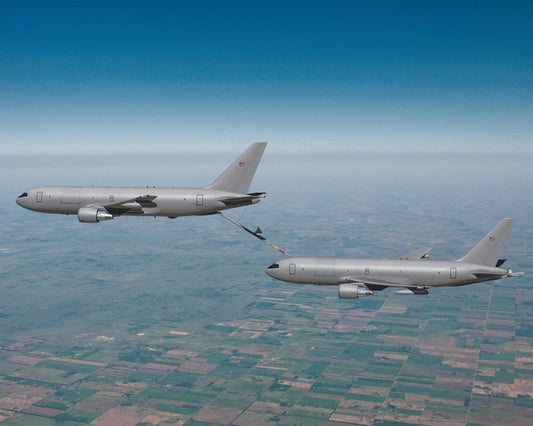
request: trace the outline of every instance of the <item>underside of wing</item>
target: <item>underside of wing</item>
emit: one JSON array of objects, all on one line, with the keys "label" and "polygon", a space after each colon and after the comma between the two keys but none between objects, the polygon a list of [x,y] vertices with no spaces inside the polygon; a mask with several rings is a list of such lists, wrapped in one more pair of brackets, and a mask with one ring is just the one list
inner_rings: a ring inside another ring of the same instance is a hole
[{"label": "underside of wing", "polygon": [[[426,295],[429,293],[426,287],[417,286],[404,284],[392,283],[385,283],[380,280],[375,280],[363,279],[352,277],[344,277],[342,283],[339,283],[340,286],[347,285],[356,285],[367,289],[373,292],[376,291],[381,291],[389,287],[403,288],[404,289],[394,291],[395,294],[404,295]],[[405,280],[406,282],[410,280]]]},{"label": "underside of wing", "polygon": [[264,192],[259,192],[255,193],[251,193],[243,196],[237,197],[228,197],[219,200],[227,206],[232,207],[243,206],[253,204],[255,200],[266,197]]},{"label": "underside of wing", "polygon": [[382,290],[387,287],[411,287],[415,285],[412,280],[408,278],[399,277],[395,277],[393,282],[386,277],[362,277],[348,276],[342,278],[339,283],[357,283],[364,284],[368,288],[372,290]]},{"label": "underside of wing", "polygon": [[157,208],[157,204],[153,201],[158,197],[153,195],[143,195],[138,197],[117,203],[112,203],[103,205],[104,208],[110,213],[114,215],[119,215],[127,213],[130,215],[133,214],[139,214],[141,215],[145,213],[145,209],[153,208]]}]

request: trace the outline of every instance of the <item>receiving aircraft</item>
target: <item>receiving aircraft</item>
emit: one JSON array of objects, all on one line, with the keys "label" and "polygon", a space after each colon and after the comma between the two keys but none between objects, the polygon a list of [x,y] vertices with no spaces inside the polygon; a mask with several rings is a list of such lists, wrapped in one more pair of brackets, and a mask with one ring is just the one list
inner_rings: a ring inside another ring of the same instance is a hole
[{"label": "receiving aircraft", "polygon": [[132,216],[165,216],[173,219],[180,216],[205,215],[214,214],[223,210],[254,204],[264,197],[264,192],[248,192],[251,183],[266,146],[267,142],[255,142],[243,153],[209,186],[201,188],[112,187],[78,186],[45,186],[32,188],[19,196],[16,200],[17,204],[27,209],[43,213],[67,214],[65,215],[77,214],[79,222],[94,223],[112,219],[117,216],[127,215]]},{"label": "receiving aircraft", "polygon": [[427,295],[429,287],[458,286],[510,277],[523,276],[523,272],[514,273],[509,269],[500,268],[506,260],[499,258],[516,219],[505,218],[463,257],[455,261],[425,260],[431,248],[423,248],[396,259],[368,259],[313,257],[290,257],[272,264],[266,270],[266,274],[278,280],[294,283],[321,285],[338,285],[338,298],[353,299],[371,295],[388,287],[403,288],[394,292],[401,295]]}]

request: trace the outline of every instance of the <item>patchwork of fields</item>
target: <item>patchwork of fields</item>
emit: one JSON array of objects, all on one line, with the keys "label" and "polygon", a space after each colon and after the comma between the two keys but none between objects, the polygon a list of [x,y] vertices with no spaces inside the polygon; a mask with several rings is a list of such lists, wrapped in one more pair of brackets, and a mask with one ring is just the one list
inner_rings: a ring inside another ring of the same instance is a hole
[{"label": "patchwork of fields", "polygon": [[425,297],[380,296],[354,302],[338,301],[334,289],[283,285],[255,285],[252,300],[233,320],[209,323],[193,331],[187,323],[180,329],[178,323],[130,319],[112,328],[109,336],[87,333],[73,336],[74,345],[63,346],[59,340],[46,335],[26,335],[1,341],[0,415],[6,424],[54,424],[64,422],[104,425],[131,424],[284,424],[381,424],[391,421],[415,424],[527,424],[533,410],[533,297],[524,280],[507,292],[504,282],[490,285],[438,290]]}]

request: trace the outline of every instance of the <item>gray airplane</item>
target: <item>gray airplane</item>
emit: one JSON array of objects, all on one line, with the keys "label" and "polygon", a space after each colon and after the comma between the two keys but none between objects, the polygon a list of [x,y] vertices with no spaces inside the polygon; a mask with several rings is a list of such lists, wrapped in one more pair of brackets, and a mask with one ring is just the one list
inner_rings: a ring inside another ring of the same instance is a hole
[{"label": "gray airplane", "polygon": [[174,218],[181,216],[204,215],[214,214],[223,210],[254,204],[264,197],[264,192],[247,192],[266,146],[267,142],[258,142],[253,144],[236,160],[209,186],[200,188],[118,187],[52,186],[35,187],[21,194],[16,200],[17,204],[27,209],[43,213],[50,213],[72,215],[76,214],[80,222],[93,223],[112,219],[117,216],[125,215],[136,216],[163,216]]},{"label": "gray airplane", "polygon": [[326,285],[338,285],[338,294],[339,298],[354,299],[373,294],[388,287],[401,287],[394,293],[402,295],[427,295],[429,287],[454,286],[465,285],[504,278],[522,276],[523,272],[514,273],[509,269],[500,268],[506,260],[499,258],[516,219],[505,218],[462,258],[454,261],[425,260],[431,248],[423,248],[396,259],[368,259],[309,257],[290,257],[279,261],[269,266],[266,270],[267,275],[282,281],[303,284]]}]

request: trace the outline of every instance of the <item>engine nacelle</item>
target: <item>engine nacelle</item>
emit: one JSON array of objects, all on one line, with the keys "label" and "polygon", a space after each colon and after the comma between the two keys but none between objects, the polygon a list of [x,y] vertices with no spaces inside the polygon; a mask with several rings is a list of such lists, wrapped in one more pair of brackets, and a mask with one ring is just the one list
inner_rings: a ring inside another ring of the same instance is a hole
[{"label": "engine nacelle", "polygon": [[352,283],[346,283],[342,284],[339,284],[338,290],[338,294],[339,298],[348,299],[356,299],[362,297],[373,295],[373,291],[369,290],[366,288],[360,285]]},{"label": "engine nacelle", "polygon": [[96,223],[102,221],[109,220],[113,219],[113,215],[112,215],[105,211],[101,210],[97,208],[87,207],[83,207],[78,210],[78,218],[79,222],[86,223]]}]

